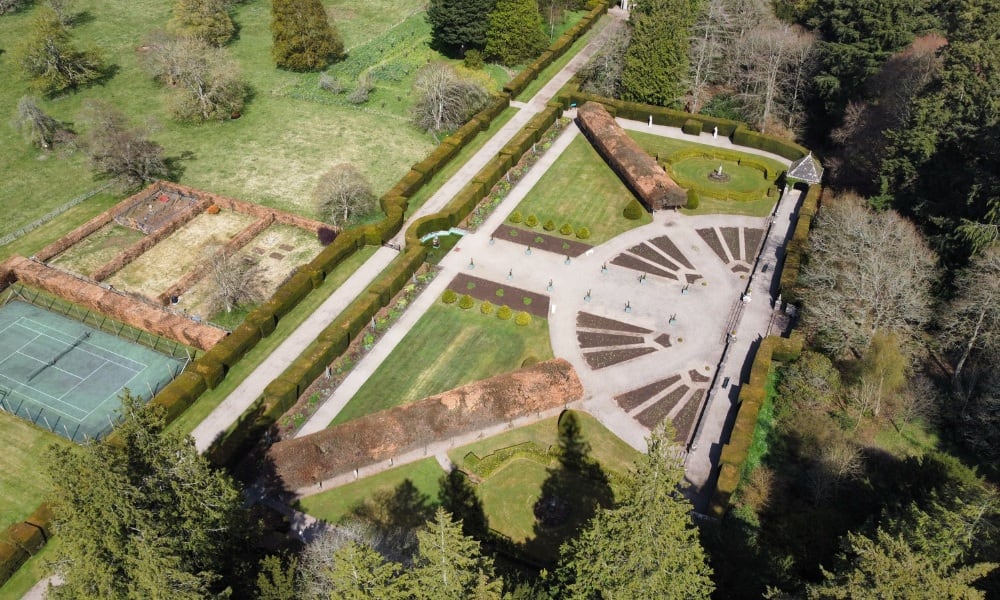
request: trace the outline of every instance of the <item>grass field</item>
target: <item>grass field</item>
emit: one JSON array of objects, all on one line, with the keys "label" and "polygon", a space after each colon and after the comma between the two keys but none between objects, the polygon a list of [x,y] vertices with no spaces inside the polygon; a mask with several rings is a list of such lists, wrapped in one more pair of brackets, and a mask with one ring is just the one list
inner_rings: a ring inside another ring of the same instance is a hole
[{"label": "grass field", "polygon": [[439,479],[446,474],[434,457],[422,460],[385,471],[343,486],[301,499],[298,504],[299,508],[311,515],[331,523],[338,523],[343,519],[352,515],[355,509],[377,498],[388,496],[408,479],[419,492],[428,498],[430,504],[437,504]]},{"label": "grass field", "polygon": [[144,237],[143,232],[111,222],[93,233],[54,258],[48,263],[88,276],[94,271],[108,262],[121,252]]},{"label": "grass field", "polygon": [[[313,210],[306,201],[317,176],[332,164],[343,161],[354,162],[370,177],[377,194],[386,190],[433,147],[433,140],[409,126],[400,126],[405,114],[393,119],[369,111],[367,107],[337,107],[290,97],[285,92],[307,76],[275,69],[270,58],[270,3],[265,0],[250,0],[233,8],[240,35],[227,46],[255,92],[241,119],[201,125],[176,124],[165,114],[163,90],[140,69],[137,49],[145,32],[164,26],[170,15],[171,3],[154,0],[79,0],[73,7],[90,16],[72,30],[78,46],[98,45],[118,71],[104,84],[40,102],[43,109],[59,120],[74,123],[84,101],[95,97],[110,101],[139,121],[154,120],[158,123],[153,137],[165,147],[168,156],[180,159],[180,182],[227,195],[308,214]],[[0,127],[0,171],[6,175],[0,182],[0,192],[6,217],[0,225],[0,235],[12,231],[99,184],[92,179],[82,153],[43,153],[28,146],[10,127]],[[423,7],[421,0],[373,0],[365,3],[338,0],[326,2],[349,49],[381,35]],[[9,43],[0,56],[0,106],[13,107],[28,89]],[[40,3],[0,20],[0,40],[17,40],[23,38]]]},{"label": "grass field", "polygon": [[484,316],[475,308],[465,311],[454,305],[445,305],[435,302],[352,398],[331,424],[342,423],[361,416],[424,398],[475,381],[516,369],[530,356],[542,361],[552,357],[547,321],[535,318],[528,326],[516,326],[512,320],[502,321],[494,315]]},{"label": "grass field", "polygon": [[644,211],[642,219],[632,221],[624,218],[622,212],[634,196],[583,136],[579,135],[570,144],[516,208],[526,218],[531,214],[535,214],[541,224],[552,218],[558,230],[565,222],[577,229],[584,226],[591,230],[591,237],[585,241],[596,246],[632,228],[651,222],[652,217]]},{"label": "grass field", "polygon": [[188,434],[238,386],[279,345],[349,277],[369,258],[379,249],[373,246],[366,246],[341,263],[337,268],[326,277],[323,284],[304,298],[297,307],[279,321],[274,332],[262,340],[228,372],[226,377],[215,389],[207,391],[175,421],[168,428]]},{"label": "grass field", "polygon": [[3,459],[0,463],[0,530],[29,516],[44,498],[51,485],[40,463],[45,450],[52,444],[69,445],[67,440],[43,430],[0,410],[0,437],[3,441]]}]

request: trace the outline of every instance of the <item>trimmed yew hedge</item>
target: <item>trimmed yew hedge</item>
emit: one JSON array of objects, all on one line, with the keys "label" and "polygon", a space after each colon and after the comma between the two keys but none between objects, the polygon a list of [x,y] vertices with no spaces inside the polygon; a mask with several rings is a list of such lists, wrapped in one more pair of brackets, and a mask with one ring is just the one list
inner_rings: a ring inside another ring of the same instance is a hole
[{"label": "trimmed yew hedge", "polygon": [[28,559],[42,548],[52,534],[51,524],[53,519],[52,511],[47,503],[42,503],[25,521],[11,524],[0,537],[0,587],[4,584]]},{"label": "trimmed yew hedge", "polygon": [[784,300],[794,303],[800,302],[797,283],[803,257],[808,247],[808,238],[812,220],[818,208],[821,191],[820,186],[814,185],[809,187],[800,207],[795,228],[791,240],[787,243],[784,262],[779,282],[779,290]]},{"label": "trimmed yew hedge", "polygon": [[199,373],[192,371],[184,371],[154,396],[153,403],[162,406],[165,410],[165,417],[167,422],[171,422],[178,417],[208,388],[205,378]]},{"label": "trimmed yew hedge", "polygon": [[733,134],[733,143],[738,145],[755,148],[779,155],[790,160],[796,160],[804,156],[808,153],[807,149],[793,142],[777,138],[749,130],[744,126],[740,126]]}]

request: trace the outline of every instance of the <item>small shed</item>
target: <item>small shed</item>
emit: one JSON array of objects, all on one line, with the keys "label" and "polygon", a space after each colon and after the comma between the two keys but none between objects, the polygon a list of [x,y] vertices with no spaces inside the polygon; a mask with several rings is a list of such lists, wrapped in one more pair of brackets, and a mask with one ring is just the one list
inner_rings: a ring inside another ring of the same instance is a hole
[{"label": "small shed", "polygon": [[788,169],[786,177],[790,180],[804,182],[810,184],[820,184],[822,177],[823,169],[818,160],[812,156],[811,151],[806,155],[792,162]]}]

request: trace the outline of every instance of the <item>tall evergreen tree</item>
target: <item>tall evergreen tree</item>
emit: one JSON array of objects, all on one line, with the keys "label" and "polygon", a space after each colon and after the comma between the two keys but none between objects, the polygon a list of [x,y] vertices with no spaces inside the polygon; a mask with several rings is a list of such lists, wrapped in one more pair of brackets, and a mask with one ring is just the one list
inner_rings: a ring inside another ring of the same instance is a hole
[{"label": "tall evergreen tree", "polygon": [[471,598],[478,600],[499,599],[501,594],[502,580],[494,576],[492,560],[481,555],[479,542],[463,535],[461,523],[453,521],[452,515],[440,507],[432,520],[428,522],[425,529],[417,533],[419,548],[412,567],[403,578],[409,596],[417,600],[465,600]]},{"label": "tall evergreen tree", "polygon": [[235,31],[235,26],[229,14],[229,0],[177,0],[174,6],[172,19],[169,24],[170,30],[182,37],[193,37],[214,46],[221,46],[231,39]]},{"label": "tall evergreen tree", "polygon": [[536,0],[497,0],[495,8],[489,15],[489,26],[486,37],[485,55],[497,59],[505,65],[514,65],[525,62],[538,56],[548,44],[548,39],[543,29],[542,20]]},{"label": "tall evergreen tree", "polygon": [[368,545],[350,541],[335,552],[330,577],[330,597],[346,600],[363,600],[371,598],[385,598],[400,597],[398,576],[400,565],[387,561]]},{"label": "tall evergreen tree", "polygon": [[38,12],[33,22],[30,33],[17,53],[20,64],[30,80],[31,87],[39,93],[50,96],[91,83],[104,75],[106,68],[100,52],[95,49],[80,51],[73,46],[69,32],[51,8],[43,7]]},{"label": "tall evergreen tree", "polygon": [[690,504],[678,492],[683,476],[683,468],[666,431],[656,431],[648,440],[648,453],[638,462],[634,471],[627,476],[621,498],[612,509],[600,509],[578,538],[564,545],[558,575],[564,586],[562,597],[587,599],[674,598],[708,598],[713,590],[712,573],[689,514]]},{"label": "tall evergreen tree", "polygon": [[670,105],[683,96],[687,88],[686,81],[689,71],[690,31],[698,15],[700,0],[641,0],[632,10],[630,18],[632,33],[621,76],[622,97],[627,100],[658,105]]},{"label": "tall evergreen tree", "polygon": [[329,21],[321,0],[273,0],[271,29],[273,39],[272,56],[278,67],[294,71],[307,71],[324,69],[332,59],[341,56],[344,50],[343,43],[337,31]]},{"label": "tall evergreen tree", "polygon": [[163,409],[125,394],[122,404],[123,422],[116,428],[113,438],[81,447],[52,447],[46,462],[55,486],[56,530],[60,539],[54,564],[64,583],[53,590],[54,598],[187,598],[194,599],[215,597],[227,587],[221,577],[231,568],[242,542],[243,525],[247,520],[239,490],[227,474],[213,469],[197,450],[191,438],[164,431]]},{"label": "tall evergreen tree", "polygon": [[435,47],[448,55],[462,57],[468,49],[481,49],[485,46],[490,13],[494,6],[496,0],[431,0],[427,9],[427,19],[431,27],[432,42]]}]

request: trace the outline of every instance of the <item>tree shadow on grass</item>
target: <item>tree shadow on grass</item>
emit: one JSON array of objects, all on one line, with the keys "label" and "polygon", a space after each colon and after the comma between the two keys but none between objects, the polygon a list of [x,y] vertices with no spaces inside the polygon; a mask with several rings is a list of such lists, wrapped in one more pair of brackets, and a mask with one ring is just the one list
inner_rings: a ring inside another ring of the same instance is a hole
[{"label": "tree shadow on grass", "polygon": [[369,527],[373,547],[383,555],[396,561],[408,564],[417,550],[415,531],[432,518],[436,505],[430,497],[420,491],[409,478],[405,480],[392,489],[379,491],[350,508],[349,516],[364,523]]},{"label": "tree shadow on grass", "polygon": [[522,547],[527,555],[549,566],[554,565],[558,559],[560,546],[574,537],[599,508],[613,506],[614,494],[607,475],[596,461],[590,455],[591,447],[582,435],[578,419],[572,411],[564,411],[559,420],[559,456],[557,465],[549,468],[547,477],[542,486],[539,499],[534,506],[535,521],[533,538],[526,541]]},{"label": "tree shadow on grass", "polygon": [[453,518],[462,522],[463,534],[481,541],[486,540],[490,532],[487,517],[484,510],[482,502],[478,496],[475,488],[465,473],[454,466],[451,471],[441,478],[438,500],[441,506],[452,514]]}]

